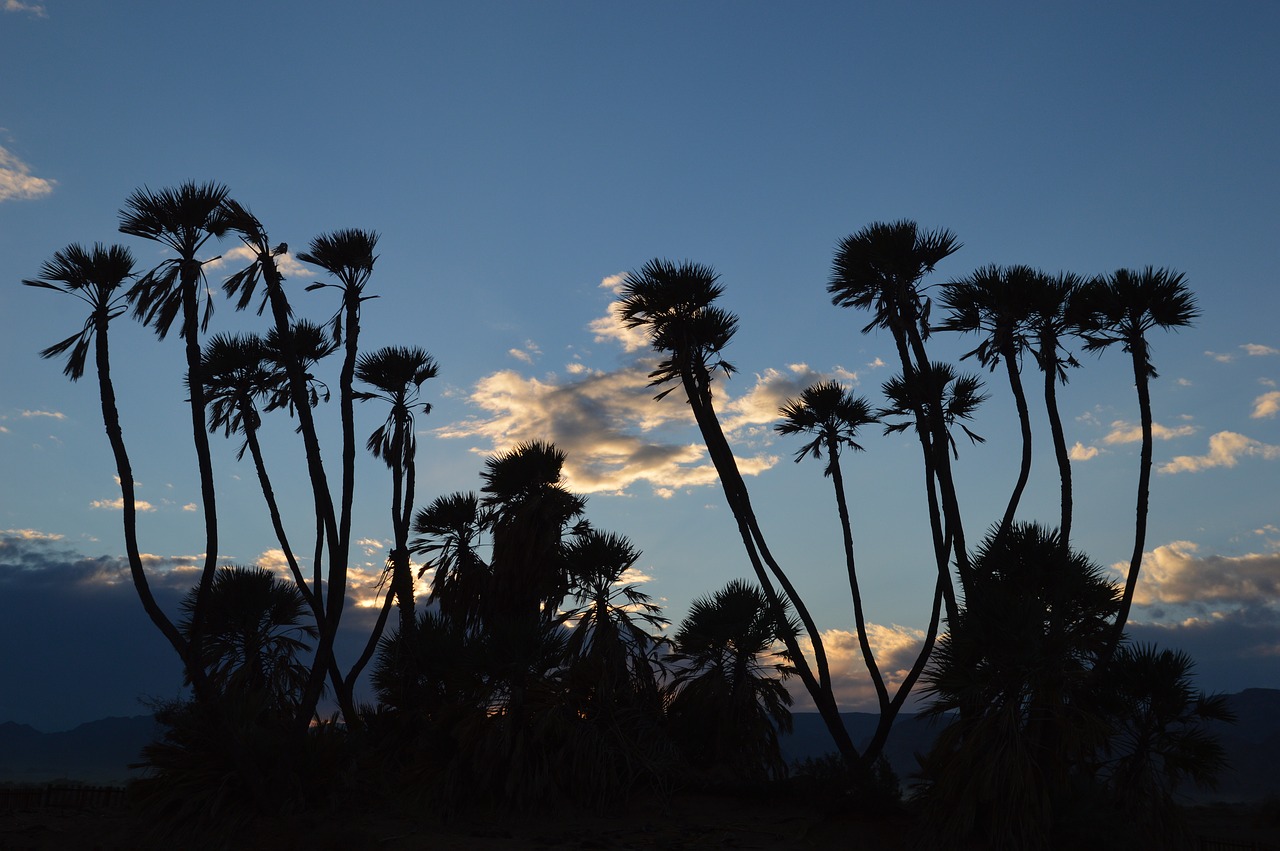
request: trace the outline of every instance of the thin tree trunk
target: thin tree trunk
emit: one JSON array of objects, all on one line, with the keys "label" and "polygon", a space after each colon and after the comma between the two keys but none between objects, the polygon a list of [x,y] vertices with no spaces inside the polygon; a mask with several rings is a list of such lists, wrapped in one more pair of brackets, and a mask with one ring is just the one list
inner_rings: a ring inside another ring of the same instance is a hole
[{"label": "thin tree trunk", "polygon": [[1016,353],[1012,345],[1005,345],[1001,353],[1005,363],[1011,389],[1014,396],[1021,432],[1021,455],[1019,475],[997,534],[1002,536],[1012,526],[1019,503],[1029,479],[1032,465],[1032,434],[1028,407],[1016,360]]},{"label": "thin tree trunk", "polygon": [[1145,345],[1134,342],[1131,346],[1134,375],[1140,410],[1142,437],[1135,523],[1135,542],[1125,586],[1115,624],[1114,633],[1107,652],[1108,660],[1119,644],[1128,619],[1138,580],[1144,552],[1149,504],[1149,489],[1153,450],[1153,430]]},{"label": "thin tree trunk", "polygon": [[1060,500],[1061,504],[1060,537],[1064,548],[1069,548],[1073,513],[1072,470],[1062,422],[1056,396],[1057,371],[1052,358],[1057,348],[1056,338],[1042,340],[1039,360],[1045,376],[1044,393],[1046,406],[1060,478]]}]

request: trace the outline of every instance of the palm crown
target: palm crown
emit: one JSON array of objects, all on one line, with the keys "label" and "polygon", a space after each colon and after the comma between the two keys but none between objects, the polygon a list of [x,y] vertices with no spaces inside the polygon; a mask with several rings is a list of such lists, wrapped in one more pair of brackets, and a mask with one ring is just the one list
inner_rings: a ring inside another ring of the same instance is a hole
[{"label": "palm crown", "polygon": [[862,426],[879,421],[865,398],[852,396],[847,388],[835,381],[824,381],[810,386],[803,391],[799,399],[788,400],[780,410],[783,421],[774,427],[779,434],[810,434],[815,438],[798,450],[795,459],[797,463],[809,455],[820,461],[824,449],[828,450],[829,460],[823,475],[831,476],[841,444],[858,451],[864,448],[855,441],[858,431]]},{"label": "palm crown", "polygon": [[362,382],[375,388],[375,392],[357,392],[354,397],[360,400],[381,399],[390,403],[391,410],[386,421],[369,436],[367,447],[375,457],[382,458],[392,468],[403,465],[405,459],[412,456],[416,448],[416,442],[412,428],[414,409],[419,407],[425,413],[430,412],[431,404],[418,402],[421,385],[438,374],[437,362],[424,350],[416,347],[391,346],[361,355],[356,364],[356,377]]}]

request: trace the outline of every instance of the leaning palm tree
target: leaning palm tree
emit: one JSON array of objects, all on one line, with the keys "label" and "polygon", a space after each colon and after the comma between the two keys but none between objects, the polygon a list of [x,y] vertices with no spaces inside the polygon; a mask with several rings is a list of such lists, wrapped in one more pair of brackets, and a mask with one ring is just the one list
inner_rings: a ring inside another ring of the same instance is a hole
[{"label": "leaning palm tree", "polygon": [[786,773],[779,749],[778,733],[791,731],[790,696],[782,682],[791,672],[788,655],[775,653],[774,646],[795,636],[800,624],[778,615],[776,606],[762,590],[743,580],[734,580],[713,595],[696,598],[673,638],[673,662],[677,667],[668,704],[668,718],[676,738],[695,766],[728,768],[734,778],[751,777],[775,778]]},{"label": "leaning palm tree", "polygon": [[416,479],[414,417],[415,409],[428,414],[432,406],[419,400],[421,385],[438,374],[437,362],[424,350],[416,347],[385,347],[359,357],[356,367],[356,379],[373,388],[373,392],[361,391],[355,393],[355,398],[361,401],[380,399],[391,405],[387,420],[370,435],[366,446],[376,458],[381,458],[391,470],[393,482],[392,511],[394,545],[389,558],[392,572],[391,585],[398,601],[401,633],[411,634],[415,624],[412,571],[409,559],[408,540]]},{"label": "leaning palm tree", "polygon": [[[192,427],[201,487],[202,508],[206,534],[204,564],[197,597],[202,601],[207,597],[217,568],[218,536],[216,498],[205,407],[205,384],[201,368],[200,332],[206,329],[214,306],[204,281],[203,265],[209,261],[196,258],[213,234],[218,210],[227,195],[227,188],[219,184],[186,182],[179,187],[153,191],[145,187],[130,194],[120,214],[120,232],[161,243],[176,254],[142,276],[127,294],[137,318],[154,329],[162,340],[181,316],[179,331],[185,346]],[[195,623],[198,634],[200,605],[197,605]],[[198,642],[191,645],[199,653]]]},{"label": "leaning palm tree", "polygon": [[1021,456],[1018,476],[999,527],[1003,531],[1012,525],[1017,508],[1030,476],[1032,464],[1032,436],[1029,411],[1020,373],[1022,353],[1030,347],[1027,326],[1031,307],[1026,298],[1026,287],[1038,274],[1027,266],[1000,267],[989,264],[961,280],[950,282],[944,286],[941,302],[950,312],[939,329],[964,333],[979,333],[984,335],[976,348],[962,356],[961,361],[975,355],[980,364],[993,371],[1003,363],[1015,404],[1021,432]]},{"label": "leaning palm tree", "polygon": [[[813,645],[816,676],[801,652],[796,635],[784,636],[797,673],[814,700],[842,756],[851,763],[860,758],[840,717],[834,696],[828,661],[819,630],[791,581],[769,551],[751,505],[747,488],[715,412],[711,387],[716,371],[729,375],[735,370],[722,355],[737,329],[737,317],[714,304],[723,291],[714,270],[701,264],[654,259],[626,276],[619,314],[627,328],[647,328],[653,348],[665,357],[649,375],[651,386],[671,385],[657,394],[659,400],[680,386],[687,399],[739,529],[740,536],[758,582],[780,616],[785,601],[793,606]],[[772,585],[775,580],[781,587],[783,598]]]},{"label": "leaning palm tree", "polygon": [[[903,220],[891,223],[872,223],[841,241],[836,251],[827,288],[835,305],[871,311],[872,319],[862,330],[864,334],[878,327],[890,331],[899,357],[904,384],[913,391],[910,405],[917,421],[916,432],[921,443],[930,503],[930,520],[938,573],[950,584],[950,562],[953,551],[962,587],[968,571],[968,559],[958,500],[952,476],[945,422],[928,417],[927,409],[940,410],[940,403],[915,386],[917,373],[928,368],[930,362],[925,349],[932,303],[922,290],[923,281],[936,265],[962,246],[950,230],[922,231],[914,221]],[[947,592],[947,616],[955,616],[954,593]]]},{"label": "leaning palm tree", "polygon": [[1155,329],[1174,330],[1191,325],[1200,314],[1194,295],[1187,289],[1183,274],[1167,270],[1147,267],[1143,270],[1120,269],[1107,278],[1094,281],[1084,296],[1084,308],[1079,330],[1088,351],[1101,351],[1117,344],[1130,354],[1139,405],[1142,436],[1135,527],[1135,541],[1120,609],[1117,615],[1112,641],[1112,650],[1119,645],[1126,625],[1138,579],[1145,545],[1153,446],[1153,431],[1149,382],[1158,375],[1151,361],[1147,333]]},{"label": "leaning palm tree", "polygon": [[148,616],[184,660],[190,659],[186,640],[155,599],[144,568],[137,538],[137,504],[131,463],[123,437],[110,368],[108,324],[127,311],[125,296],[121,289],[134,275],[134,260],[128,248],[97,244],[91,249],[73,244],[57,252],[42,266],[38,278],[24,279],[23,284],[73,296],[88,305],[91,312],[79,331],[41,351],[41,358],[67,357],[63,372],[74,382],[84,375],[90,350],[94,355],[104,427],[113,453],[122,495],[123,524],[126,552],[135,589]]}]

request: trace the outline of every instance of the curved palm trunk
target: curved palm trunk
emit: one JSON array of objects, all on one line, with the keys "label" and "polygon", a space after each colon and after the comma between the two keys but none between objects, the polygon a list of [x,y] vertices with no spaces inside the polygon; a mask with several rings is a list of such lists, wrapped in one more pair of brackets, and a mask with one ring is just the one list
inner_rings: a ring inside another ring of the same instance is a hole
[{"label": "curved palm trunk", "polygon": [[1056,371],[1050,358],[1056,353],[1057,344],[1056,339],[1042,341],[1039,359],[1045,374],[1044,383],[1044,394],[1046,406],[1060,478],[1060,500],[1061,504],[1060,535],[1063,547],[1069,548],[1073,513],[1072,472],[1069,453],[1066,444],[1065,435],[1056,397]]},{"label": "curved palm trunk", "polygon": [[[340,376],[340,411],[342,431],[342,475],[338,530],[338,552],[346,553],[350,546],[351,513],[354,493],[354,472],[356,456],[354,422],[354,396],[353,385],[356,361],[358,354],[360,293],[346,290],[344,300],[344,308],[346,312],[345,333],[345,357]],[[341,614],[345,593],[346,573],[344,568],[340,575],[330,575],[329,617],[334,621],[335,628]]]},{"label": "curved palm trunk", "polygon": [[828,441],[828,453],[839,518],[842,530],[848,578],[854,610],[858,641],[866,665],[874,686],[882,714],[889,701],[886,687],[869,642],[861,596],[856,570],[853,538],[841,470],[839,464],[839,443],[833,438]]},{"label": "curved palm trunk", "polygon": [[787,636],[784,641],[799,676],[812,698],[842,757],[852,765],[861,758],[843,722],[833,693],[825,648],[815,622],[788,577],[769,553],[750,504],[748,492],[711,404],[707,378],[694,376],[690,368],[682,371],[682,382],[730,507],[738,523],[740,535],[755,573],[775,612],[782,613],[782,605],[769,577],[771,571],[795,609],[811,639],[818,672],[816,679],[794,636]]},{"label": "curved palm trunk", "polygon": [[[217,566],[218,546],[218,523],[212,461],[205,413],[205,393],[199,337],[197,288],[199,284],[200,264],[189,259],[181,268],[183,327],[193,433],[201,486],[202,508],[206,534],[205,557],[192,619],[192,631],[187,664],[193,683],[203,679],[204,668],[201,637],[207,602]],[[199,675],[192,672],[199,669]],[[199,696],[202,689],[196,689]]]},{"label": "curved palm trunk", "polygon": [[95,356],[104,426],[114,457],[122,495],[123,524],[127,557],[134,586],[146,613],[184,661],[190,657],[188,644],[174,623],[166,616],[153,595],[142,562],[137,539],[137,520],[136,498],[131,464],[123,438],[113,384],[110,374],[107,319],[105,314],[96,317]]},{"label": "curved palm trunk", "polygon": [[999,534],[1003,535],[1012,525],[1017,508],[1030,476],[1032,461],[1032,435],[1028,407],[1019,371],[1015,360],[1016,354],[1012,345],[1006,345],[1002,347],[1001,355],[1005,362],[1019,420],[1022,442],[1019,475],[999,528]]},{"label": "curved palm trunk", "polygon": [[[415,611],[413,582],[407,546],[410,503],[412,499],[412,487],[407,481],[410,475],[404,456],[404,424],[398,421],[391,451],[396,463],[392,470],[393,482],[392,516],[395,541],[390,556],[392,573],[391,582],[398,602],[400,634],[407,640],[411,640],[415,627]],[[404,492],[407,488],[409,492],[407,501]]]},{"label": "curved palm trunk", "polygon": [[350,716],[343,708],[343,713],[349,727],[356,725],[358,717],[354,709],[354,685],[375,653],[390,613],[394,598],[394,590],[388,588],[373,629],[361,655],[349,671],[343,685],[335,685],[340,705],[352,707]]},{"label": "curved palm trunk", "polygon": [[1115,629],[1107,653],[1108,659],[1119,645],[1130,611],[1140,571],[1144,551],[1149,503],[1149,489],[1153,450],[1153,430],[1145,343],[1140,340],[1130,344],[1136,387],[1140,410],[1142,437],[1137,497],[1134,546],[1125,586],[1115,624]]}]

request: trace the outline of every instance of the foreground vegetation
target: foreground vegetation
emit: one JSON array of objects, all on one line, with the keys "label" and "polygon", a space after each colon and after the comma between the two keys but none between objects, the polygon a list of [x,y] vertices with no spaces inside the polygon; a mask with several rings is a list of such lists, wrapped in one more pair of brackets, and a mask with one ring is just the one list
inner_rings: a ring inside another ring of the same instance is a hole
[{"label": "foreground vegetation", "polygon": [[[565,486],[563,451],[544,441],[514,446],[485,462],[478,491],[441,495],[416,511],[415,416],[430,411],[421,390],[440,369],[432,355],[413,345],[365,349],[360,324],[376,261],[376,233],[347,229],[315,237],[298,257],[329,276],[306,290],[335,290],[340,299],[326,327],[297,317],[278,262],[288,249],[219,184],[188,185],[135,192],[121,211],[121,232],[164,244],[174,256],[140,275],[127,247],[70,245],[25,283],[74,295],[91,308],[81,330],[44,350],[75,381],[93,364],[122,494],[125,547],[137,593],[150,618],[184,662],[191,700],[158,708],[166,733],[143,754],[151,776],[135,785],[134,800],[157,831],[185,844],[231,836],[264,814],[315,813],[338,804],[445,818],[568,804],[599,809],[694,788],[748,791],[788,777],[776,736],[790,724],[790,676],[807,691],[832,736],[833,759],[807,766],[791,783],[843,810],[903,806],[882,750],[909,695],[920,683],[945,727],[914,785],[912,841],[1006,848],[1177,846],[1185,837],[1172,794],[1180,782],[1211,783],[1223,757],[1204,725],[1230,716],[1222,700],[1193,689],[1190,659],[1173,651],[1128,644],[1124,635],[1144,552],[1152,451],[1150,332],[1190,325],[1198,310],[1180,275],[1152,267],[1093,279],[992,266],[940,286],[941,321],[924,281],[959,245],[954,235],[904,222],[872,224],[839,243],[828,288],[834,304],[871,313],[864,331],[887,331],[900,361],[878,407],[835,382],[819,382],[782,407],[777,431],[806,438],[796,457],[821,459],[833,487],[856,635],[879,705],[880,726],[868,743],[854,743],[842,723],[821,631],[767,538],[715,409],[714,378],[734,371],[724,356],[738,319],[717,303],[724,290],[710,267],[655,259],[626,276],[618,319],[648,333],[659,361],[650,376],[658,403],[689,405],[717,473],[753,575],[696,600],[670,640],[662,636],[661,610],[630,578],[641,552],[624,536],[591,524],[585,499]],[[152,595],[137,536],[133,475],[110,372],[109,326],[128,311],[164,338],[176,325],[186,358],[186,393],[202,493],[205,565],[175,622]],[[914,436],[920,447],[937,575],[926,637],[907,677],[893,684],[878,665],[859,586],[842,459],[871,425]],[[1078,362],[1066,346],[1073,341],[1087,352],[1119,347],[1131,357],[1142,432],[1131,565],[1121,587],[1072,544],[1071,466],[1055,393]],[[976,543],[967,535],[952,469],[985,396],[981,379],[928,356],[934,330],[981,335],[971,356],[1009,381],[1021,433],[1019,473],[1004,513]],[[388,417],[364,445],[390,471],[390,548],[380,615],[359,659],[336,659],[334,641],[346,603],[357,458],[354,403],[382,404]],[[217,497],[209,434],[242,438],[290,573],[287,578],[253,566],[220,568]],[[295,417],[314,509],[313,575],[307,576],[282,517],[257,430],[273,410]],[[1054,527],[1016,519],[1031,467],[1031,420],[1020,368],[1028,354],[1040,371],[1062,498]],[[203,338],[212,312],[201,257],[214,239],[239,239],[253,259],[222,284],[228,297],[271,318],[263,334]],[[340,440],[336,470],[324,464],[316,417],[335,394]],[[354,685],[368,668],[376,704],[356,705]],[[431,575],[428,598],[415,600],[415,554]],[[339,361],[334,393],[316,374],[331,358]],[[340,715],[321,719],[316,709],[327,691]]]}]

